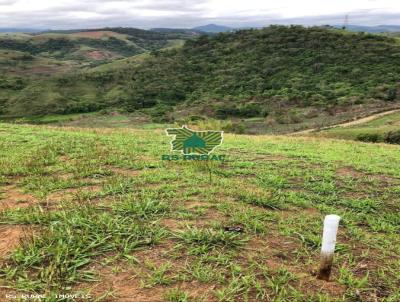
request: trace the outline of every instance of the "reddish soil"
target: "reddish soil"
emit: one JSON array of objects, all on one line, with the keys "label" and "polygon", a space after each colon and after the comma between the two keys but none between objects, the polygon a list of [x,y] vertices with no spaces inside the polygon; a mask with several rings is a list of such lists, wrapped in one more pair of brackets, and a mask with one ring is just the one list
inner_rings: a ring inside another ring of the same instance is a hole
[{"label": "reddish soil", "polygon": [[[314,275],[314,267],[311,265],[299,265],[298,260],[295,254],[296,249],[300,248],[300,243],[289,238],[282,239],[280,235],[271,232],[264,238],[261,237],[250,240],[246,246],[248,251],[246,257],[257,259],[259,263],[263,262],[266,267],[273,272],[281,268],[284,268],[299,277],[299,285],[304,293],[313,294],[320,292],[330,294],[328,295],[339,297],[344,294],[346,287],[334,282],[328,282],[316,279]],[[336,270],[333,273],[333,279],[338,274]],[[319,263],[317,259],[315,263]]]},{"label": "reddish soil", "polygon": [[171,231],[175,232],[180,230],[181,228],[180,223],[181,222],[175,219],[164,219],[160,221],[160,223],[161,225],[167,228]]},{"label": "reddish soil", "polygon": [[336,170],[336,174],[341,177],[362,178],[366,176],[362,173],[355,170],[354,168],[350,167],[342,167]]},{"label": "reddish soil", "polygon": [[46,201],[50,203],[57,203],[63,201],[72,200],[74,195],[79,192],[84,190],[86,191],[97,192],[101,190],[101,187],[97,185],[90,185],[92,186],[88,186],[77,188],[73,188],[57,191],[52,193],[47,196]]},{"label": "reddish soil", "polygon": [[85,53],[86,56],[92,59],[97,60],[103,60],[112,57],[112,55],[110,53],[102,51],[96,50],[92,51],[90,51]]},{"label": "reddish soil", "polygon": [[59,157],[60,161],[65,162],[66,162],[70,159],[68,155],[62,155],[60,156]]},{"label": "reddish soil", "polygon": [[32,195],[21,192],[21,190],[14,185],[10,185],[3,187],[2,191],[4,194],[2,199],[0,199],[0,211],[6,210],[6,209],[10,208],[27,207],[37,202],[37,200]]},{"label": "reddish soil", "polygon": [[205,202],[197,201],[187,201],[189,202],[185,202],[185,207],[189,209],[194,209],[192,208],[200,207],[209,206],[209,204]]},{"label": "reddish soil", "polygon": [[114,173],[126,176],[135,177],[139,175],[140,171],[141,170],[135,170],[123,168],[115,167],[111,166],[107,166],[106,168],[114,172]]},{"label": "reddish soil", "polygon": [[[105,302],[132,302],[136,301],[145,302],[158,302],[163,301],[163,295],[164,289],[159,287],[149,288],[141,288],[139,281],[135,278],[135,274],[131,271],[116,273],[111,272],[109,269],[104,269],[99,272],[101,275],[102,281],[91,287],[91,293],[93,297],[98,297],[108,291],[112,292],[112,295],[103,300]],[[88,283],[85,287],[87,288]]]},{"label": "reddish soil", "polygon": [[[112,291],[112,296],[101,301],[114,302],[140,302],[159,302],[164,301],[163,297],[167,289],[163,286],[155,286],[151,288],[143,287],[139,280],[143,278],[137,276],[146,275],[147,270],[144,265],[145,261],[157,265],[164,264],[168,259],[168,254],[173,246],[172,242],[166,242],[159,245],[145,248],[132,254],[138,260],[139,264],[132,266],[124,262],[114,263],[106,266],[96,267],[95,269],[100,275],[101,281],[91,286],[92,283],[80,284],[76,290],[80,288],[91,288],[91,292],[94,297],[98,297],[108,291]],[[113,272],[113,268],[118,268],[117,272]],[[171,273],[177,273],[175,268]],[[178,267],[182,265],[177,263]]]},{"label": "reddish soil", "polygon": [[0,258],[3,258],[13,250],[19,245],[20,241],[24,236],[25,235],[24,228],[21,226],[10,226],[6,225],[4,226],[0,226]]}]

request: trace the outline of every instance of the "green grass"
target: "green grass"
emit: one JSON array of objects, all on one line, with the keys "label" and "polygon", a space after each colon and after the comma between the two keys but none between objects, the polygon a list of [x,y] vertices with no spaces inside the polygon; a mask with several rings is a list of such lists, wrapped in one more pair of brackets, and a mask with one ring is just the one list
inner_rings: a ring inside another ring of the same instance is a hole
[{"label": "green grass", "polygon": [[[400,188],[400,147],[394,145],[370,144],[319,138],[225,135],[223,145],[216,150],[216,154],[226,154],[227,161],[210,165],[206,163],[161,161],[161,155],[170,153],[169,139],[161,129],[90,129],[0,124],[0,220],[2,236],[0,270],[2,291],[6,292],[46,294],[46,301],[71,301],[55,298],[58,293],[88,293],[95,299],[107,301],[145,297],[157,301],[373,301],[395,302],[400,300],[400,239],[400,207],[398,203]],[[318,265],[323,219],[325,214],[337,214],[342,217],[331,283],[316,280],[314,272]]]},{"label": "green grass", "polygon": [[389,114],[378,118],[368,122],[350,127],[341,128],[339,127],[334,128],[315,133],[316,136],[320,136],[324,137],[333,138],[347,139],[354,140],[359,140],[359,137],[363,135],[375,135],[383,141],[385,134],[389,132],[399,130],[400,120],[400,113],[396,112],[398,113]]},{"label": "green grass", "polygon": [[77,114],[59,115],[55,115],[35,116],[19,118],[14,120],[16,123],[20,123],[41,124],[61,124],[63,123],[75,121],[82,118],[92,116],[95,114],[93,113],[88,113],[84,114]]},{"label": "green grass", "polygon": [[134,128],[151,130],[152,129],[164,129],[172,124],[165,124],[151,122],[149,116],[139,113],[127,114],[129,113],[120,113],[117,111],[103,112],[80,113],[72,114],[53,114],[41,116],[29,116],[20,118],[0,116],[0,121],[21,124],[47,125],[54,126],[67,126],[87,128]]}]

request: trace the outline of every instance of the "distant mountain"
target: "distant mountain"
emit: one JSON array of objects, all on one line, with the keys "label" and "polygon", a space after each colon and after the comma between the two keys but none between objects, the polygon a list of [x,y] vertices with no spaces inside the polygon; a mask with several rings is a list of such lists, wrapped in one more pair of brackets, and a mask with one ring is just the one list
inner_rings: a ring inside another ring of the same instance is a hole
[{"label": "distant mountain", "polygon": [[151,28],[150,31],[160,32],[165,33],[193,33],[198,31],[192,30],[194,29],[178,28]]},{"label": "distant mountain", "polygon": [[212,24],[207,24],[209,25],[200,26],[192,28],[192,30],[203,32],[211,33],[215,33],[226,32],[234,30],[235,29],[227,26]]},{"label": "distant mountain", "polygon": [[223,32],[227,32],[235,30],[235,28],[233,28],[225,26],[213,24],[207,24],[209,25],[200,26],[188,29],[189,28],[152,28],[151,31],[154,31],[164,33],[183,33],[190,34],[188,33],[197,34],[206,33],[210,34]]},{"label": "distant mountain", "polygon": [[37,33],[43,31],[43,30],[36,29],[30,28],[0,28],[0,32],[5,33],[15,33],[19,32],[28,33]]},{"label": "distant mountain", "polygon": [[[392,32],[400,32],[400,26],[398,25],[389,25],[369,26],[353,25],[349,25],[345,27],[347,30],[355,32],[364,32],[373,33]],[[343,26],[336,25],[333,27],[340,28]]]}]

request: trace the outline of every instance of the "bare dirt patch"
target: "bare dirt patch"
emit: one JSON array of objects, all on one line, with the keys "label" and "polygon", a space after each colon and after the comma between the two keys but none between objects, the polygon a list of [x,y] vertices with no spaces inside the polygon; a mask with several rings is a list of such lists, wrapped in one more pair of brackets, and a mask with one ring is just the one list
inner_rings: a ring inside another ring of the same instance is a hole
[{"label": "bare dirt patch", "polygon": [[307,294],[324,293],[330,295],[328,296],[337,297],[342,297],[346,291],[346,287],[335,282],[331,281],[332,282],[328,282],[321,280],[319,280],[314,277],[304,277],[306,278],[301,278],[300,283],[300,288],[301,286],[303,292]]},{"label": "bare dirt patch", "polygon": [[[320,292],[327,293],[332,296],[341,297],[344,293],[346,288],[343,286],[333,281],[332,282],[318,281],[314,275],[315,267],[311,264],[299,266],[298,260],[294,254],[294,251],[300,247],[300,243],[293,239],[289,238],[283,238],[275,233],[270,233],[264,238],[260,237],[254,238],[248,242],[246,249],[249,251],[245,257],[257,259],[257,262],[262,263],[270,270],[273,272],[283,268],[294,274],[298,277],[299,286],[303,292],[309,295],[313,295]],[[333,276],[337,276],[337,271],[333,271]],[[318,263],[317,259],[315,263]]]},{"label": "bare dirt patch", "polygon": [[357,179],[364,179],[373,181],[377,181],[385,183],[392,183],[399,182],[399,180],[385,175],[377,174],[367,174],[356,170],[352,167],[342,167],[336,170],[336,175],[340,177],[347,177]]},{"label": "bare dirt patch", "polygon": [[199,299],[199,301],[203,301],[212,302],[217,301],[217,298],[212,295],[212,292],[217,288],[217,284],[201,283],[195,280],[188,282],[182,282],[180,283],[176,286],[174,288],[187,292],[191,298],[195,299]]},{"label": "bare dirt patch", "polygon": [[61,155],[59,158],[60,161],[63,162],[68,162],[70,159],[68,155]]},{"label": "bare dirt patch", "polygon": [[345,177],[358,178],[362,178],[366,175],[360,172],[355,170],[354,168],[350,167],[342,167],[336,170],[336,175],[340,177]]},{"label": "bare dirt patch", "polygon": [[174,232],[179,231],[181,228],[180,221],[175,219],[169,218],[168,218],[161,220],[160,223],[163,226]]},{"label": "bare dirt patch", "polygon": [[139,175],[141,171],[140,170],[136,170],[124,168],[109,166],[106,167],[106,168],[117,174],[126,176],[135,177]]},{"label": "bare dirt patch", "polygon": [[63,201],[68,201],[73,200],[74,196],[80,192],[85,191],[91,192],[95,193],[100,191],[101,187],[98,185],[89,185],[91,186],[86,186],[78,188],[73,188],[57,191],[48,195],[46,199],[46,202],[51,203],[57,203]]},{"label": "bare dirt patch", "polygon": [[37,202],[36,198],[29,194],[24,193],[15,185],[7,185],[9,186],[4,186],[2,191],[4,195],[2,196],[4,196],[0,201],[0,211],[1,211],[12,208],[20,208],[27,207]]},{"label": "bare dirt patch", "polygon": [[143,250],[139,250],[134,253],[134,257],[138,260],[140,265],[146,261],[149,261],[155,264],[159,265],[164,263],[169,260],[169,254],[173,251],[175,242],[171,241],[164,241],[157,245],[151,246]]},{"label": "bare dirt patch", "polygon": [[99,297],[107,292],[111,293],[113,294],[101,301],[114,302],[131,302],[135,301],[146,302],[158,302],[163,301],[163,293],[165,289],[157,287],[153,288],[142,288],[140,283],[135,274],[132,270],[117,273],[113,273],[111,269],[108,267],[100,270],[99,272],[102,280],[89,288],[92,297]]},{"label": "bare dirt patch", "polygon": [[[146,274],[151,272],[145,267],[145,263],[151,263],[157,266],[161,265],[169,261],[168,254],[173,248],[173,242],[164,242],[159,245],[148,247],[145,249],[137,251],[133,254],[138,263],[134,265],[130,265],[123,261],[120,261],[111,265],[97,267],[96,270],[99,274],[101,280],[90,287],[92,283],[80,284],[76,291],[80,288],[90,289],[92,297],[98,297],[107,292],[112,292],[112,296],[107,297],[104,301],[113,302],[121,301],[126,302],[157,302],[164,301],[163,297],[168,288],[160,285],[149,287],[143,286],[140,280],[146,280]],[[180,263],[179,261],[173,264],[170,273],[175,274],[177,270],[183,266],[184,262]]]},{"label": "bare dirt patch", "polygon": [[32,234],[32,230],[28,227],[24,226],[7,225],[0,226],[0,259],[5,257],[18,246],[20,245],[24,238],[28,238]]},{"label": "bare dirt patch", "polygon": [[108,52],[97,50],[92,50],[94,51],[89,51],[85,53],[86,56],[91,59],[98,60],[102,60],[111,58],[114,56],[109,52]]},{"label": "bare dirt patch", "polygon": [[185,207],[189,209],[191,209],[199,207],[209,206],[209,204],[205,202],[197,201],[189,201],[185,202]]}]

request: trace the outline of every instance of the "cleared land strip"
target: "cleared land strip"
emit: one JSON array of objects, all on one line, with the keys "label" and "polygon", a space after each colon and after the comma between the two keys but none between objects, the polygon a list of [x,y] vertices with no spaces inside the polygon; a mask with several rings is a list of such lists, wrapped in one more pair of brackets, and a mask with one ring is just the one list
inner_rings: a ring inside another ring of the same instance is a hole
[{"label": "cleared land strip", "polygon": [[374,114],[369,116],[346,122],[329,126],[321,128],[313,128],[305,130],[290,133],[287,135],[299,135],[306,134],[317,131],[329,129],[339,127],[343,128],[357,125],[369,122],[376,119],[393,113],[400,112],[400,109],[392,109],[390,110]]}]

